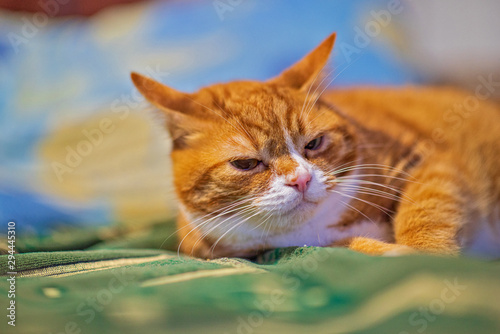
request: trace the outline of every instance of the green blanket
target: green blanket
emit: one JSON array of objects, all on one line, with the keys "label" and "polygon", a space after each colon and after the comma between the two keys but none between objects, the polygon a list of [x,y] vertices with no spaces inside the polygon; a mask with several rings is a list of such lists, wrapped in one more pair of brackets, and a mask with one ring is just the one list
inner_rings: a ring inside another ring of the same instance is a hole
[{"label": "green blanket", "polygon": [[[3,276],[0,286],[1,314],[0,333],[203,333],[397,333],[500,333],[500,265],[498,261],[489,262],[464,258],[444,258],[424,256],[371,257],[343,249],[304,247],[279,249],[266,253],[251,261],[237,258],[225,258],[207,261],[176,254],[174,238],[164,239],[172,233],[172,224],[161,224],[146,230],[130,232],[113,229],[94,231],[69,230],[43,238],[18,238],[16,246],[23,253],[15,255],[15,298],[8,298],[9,282],[7,255],[1,255],[0,271]],[[16,327],[8,325],[9,300],[15,300]],[[160,249],[162,242],[167,249]]]}]

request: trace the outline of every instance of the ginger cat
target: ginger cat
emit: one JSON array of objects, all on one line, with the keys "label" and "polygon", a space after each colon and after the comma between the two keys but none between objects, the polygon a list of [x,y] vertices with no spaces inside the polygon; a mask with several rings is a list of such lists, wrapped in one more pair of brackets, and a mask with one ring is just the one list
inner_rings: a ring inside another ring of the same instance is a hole
[{"label": "ginger cat", "polygon": [[290,246],[343,246],[366,254],[393,255],[417,252],[452,255],[468,249],[477,252],[480,246],[492,255],[500,256],[500,107],[481,98],[450,88],[415,87],[338,89],[324,93],[324,69],[336,38],[333,34],[308,55],[276,77],[265,82],[239,81],[209,86],[191,94],[180,92],[133,72],[132,80],[139,91],[166,116],[166,125],[173,142],[172,153],[175,187],[179,200],[178,233],[180,237],[180,249],[185,253],[206,258],[225,256],[251,256],[265,249]]}]

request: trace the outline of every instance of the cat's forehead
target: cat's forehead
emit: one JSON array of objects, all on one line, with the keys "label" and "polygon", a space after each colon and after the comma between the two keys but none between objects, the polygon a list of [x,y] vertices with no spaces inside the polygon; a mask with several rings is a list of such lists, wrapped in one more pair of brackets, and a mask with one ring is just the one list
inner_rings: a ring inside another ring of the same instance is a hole
[{"label": "cat's forehead", "polygon": [[248,152],[257,151],[270,159],[290,154],[291,145],[295,139],[303,134],[303,122],[297,110],[299,107],[296,101],[287,98],[280,94],[270,94],[267,92],[253,91],[254,94],[236,98],[225,101],[224,106],[225,110],[226,126],[230,129],[231,137],[230,143],[237,149],[243,148]]},{"label": "cat's forehead", "polygon": [[278,128],[293,131],[300,130],[296,121],[300,119],[299,107],[301,107],[303,99],[299,94],[284,88],[258,83],[252,85],[246,84],[230,86],[224,90],[226,93],[223,100],[216,101],[220,97],[215,96],[214,103],[223,109],[226,116],[235,119],[240,122],[245,122],[248,128],[270,133],[275,133]]},{"label": "cat's forehead", "polygon": [[213,86],[204,93],[213,108],[223,113],[217,121],[225,125],[229,133],[229,139],[225,134],[222,139],[234,148],[234,153],[243,148],[242,154],[259,151],[258,152],[272,158],[290,154],[292,149],[303,145],[302,141],[317,133],[314,120],[319,114],[311,101],[305,100],[305,95],[299,92],[280,87],[258,83],[239,82],[226,85]]}]

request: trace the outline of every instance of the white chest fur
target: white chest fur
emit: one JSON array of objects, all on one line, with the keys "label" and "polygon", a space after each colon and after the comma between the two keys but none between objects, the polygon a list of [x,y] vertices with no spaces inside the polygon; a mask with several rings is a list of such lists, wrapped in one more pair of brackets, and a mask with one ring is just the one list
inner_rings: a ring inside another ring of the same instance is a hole
[{"label": "white chest fur", "polygon": [[274,236],[265,241],[275,247],[300,246],[328,246],[337,241],[354,236],[364,236],[374,238],[381,240],[389,240],[391,233],[390,229],[386,228],[387,224],[382,225],[377,222],[371,221],[367,219],[353,224],[347,227],[341,227],[335,225],[346,210],[353,210],[349,203],[350,199],[337,193],[333,193],[322,203],[311,220],[292,231],[285,234]]}]

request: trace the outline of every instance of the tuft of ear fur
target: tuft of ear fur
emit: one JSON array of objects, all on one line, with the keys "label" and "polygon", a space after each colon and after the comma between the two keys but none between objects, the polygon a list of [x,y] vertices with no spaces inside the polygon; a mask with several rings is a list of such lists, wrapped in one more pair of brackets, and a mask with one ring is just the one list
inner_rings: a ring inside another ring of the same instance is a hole
[{"label": "tuft of ear fur", "polygon": [[299,90],[308,90],[313,83],[321,81],[320,75],[328,60],[333,47],[336,36],[335,32],[327,38],[317,47],[303,58],[284,71],[279,75],[269,80],[269,83],[286,86]]},{"label": "tuft of ear fur", "polygon": [[191,94],[183,93],[162,84],[152,79],[132,71],[131,78],[135,86],[144,97],[152,104],[163,112],[167,118],[167,127],[172,138],[174,149],[180,149],[185,147],[187,137],[193,134],[203,127],[202,122],[195,114],[196,112],[195,102]]}]

